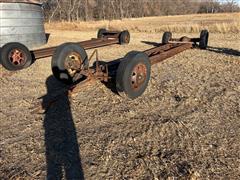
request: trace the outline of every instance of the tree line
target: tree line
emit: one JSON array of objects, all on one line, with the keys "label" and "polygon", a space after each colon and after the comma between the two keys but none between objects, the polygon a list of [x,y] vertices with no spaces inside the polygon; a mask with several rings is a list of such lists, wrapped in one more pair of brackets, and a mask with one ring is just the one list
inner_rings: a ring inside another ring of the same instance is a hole
[{"label": "tree line", "polygon": [[108,20],[128,18],[132,18],[153,16],[176,15],[188,14],[205,13],[235,12],[240,12],[240,7],[237,0],[172,0],[45,0],[44,5],[46,20],[50,22],[53,21],[77,21],[81,20],[85,21],[92,20]]}]

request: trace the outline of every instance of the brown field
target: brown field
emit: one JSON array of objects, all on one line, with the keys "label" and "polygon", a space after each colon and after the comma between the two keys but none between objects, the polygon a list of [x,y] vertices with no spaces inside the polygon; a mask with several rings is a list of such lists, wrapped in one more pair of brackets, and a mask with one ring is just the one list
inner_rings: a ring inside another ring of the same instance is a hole
[{"label": "brown field", "polygon": [[[235,30],[219,31],[211,29],[217,21],[224,22],[227,29],[231,29],[239,14],[220,15],[208,17],[203,15],[185,16],[176,24],[177,20],[173,17],[148,18],[110,22],[110,29],[130,29],[132,40],[130,44],[122,46],[114,45],[109,47],[99,48],[100,59],[107,61],[122,57],[131,50],[142,50],[153,47],[141,41],[159,42],[162,35],[163,25],[175,29],[174,37],[185,35],[192,37],[199,36],[198,30],[203,27],[210,27],[209,49],[205,50],[188,50],[152,67],[151,81],[144,95],[133,101],[123,99],[114,93],[100,82],[86,87],[71,100],[64,96],[43,114],[31,111],[41,100],[45,102],[64,86],[53,78],[51,71],[51,58],[36,61],[30,68],[17,72],[9,72],[0,67],[1,98],[0,105],[0,179],[45,179],[47,171],[50,179],[63,176],[73,180],[74,175],[84,174],[85,179],[193,179],[240,179],[240,55],[240,41],[239,26],[236,25]],[[51,33],[48,46],[56,45],[68,41],[79,41],[96,37],[96,29],[100,27],[109,27],[106,22],[89,23],[61,24],[46,25],[47,31]],[[197,30],[183,32],[182,28],[186,26],[196,26]],[[207,26],[200,26],[199,22],[205,23],[205,17]],[[186,22],[181,25],[188,18],[192,23]],[[149,22],[151,19],[158,23]],[[180,26],[178,30],[173,28]],[[89,56],[92,50],[88,51]]]},{"label": "brown field", "polygon": [[46,24],[46,27],[51,29],[72,30],[77,30],[81,31],[90,30],[96,30],[100,28],[116,29],[116,28],[121,30],[126,29],[130,30],[132,32],[153,33],[157,33],[161,32],[168,31],[179,33],[196,33],[200,32],[203,28],[207,29],[213,33],[240,33],[240,13],[236,13],[228,14],[224,14],[211,14],[189,15],[170,16],[156,17],[150,17],[142,18],[128,19],[108,21],[77,22],[75,23],[60,22],[56,23]]}]

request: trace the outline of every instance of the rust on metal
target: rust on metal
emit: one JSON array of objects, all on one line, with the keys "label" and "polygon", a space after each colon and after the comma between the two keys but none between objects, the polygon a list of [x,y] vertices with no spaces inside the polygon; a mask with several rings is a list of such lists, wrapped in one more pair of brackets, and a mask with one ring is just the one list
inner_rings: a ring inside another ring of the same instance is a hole
[{"label": "rust on metal", "polygon": [[10,57],[8,57],[11,63],[15,65],[20,65],[26,63],[26,54],[20,50],[18,49],[14,49],[10,51],[9,56]]},{"label": "rust on metal", "polygon": [[174,43],[182,44],[187,43],[194,44],[200,41],[200,38],[191,38],[184,36],[180,38],[174,38],[170,39],[169,43],[176,44]]},{"label": "rust on metal", "polygon": [[89,59],[89,63],[93,58],[95,54],[96,58],[96,67],[94,68],[89,68],[86,70],[81,70],[79,74],[85,75],[87,77],[85,80],[66,89],[62,89],[61,91],[57,93],[47,102],[43,103],[42,101],[34,105],[34,106],[31,110],[32,113],[44,113],[59,100],[62,96],[66,96],[66,94],[69,98],[70,99],[76,95],[76,94],[84,89],[84,87],[86,87],[92,84],[97,80],[104,82],[108,82],[109,78],[110,78],[108,74],[108,66],[106,65],[100,65],[98,56],[98,52],[99,51],[95,50],[94,51],[90,57]]},{"label": "rust on metal", "polygon": [[[160,53],[158,53],[154,52],[156,53],[153,55],[149,55],[149,58],[152,65],[160,62],[175,55],[188,49],[191,49],[193,47],[192,44],[186,43],[188,44],[172,44],[172,46],[168,46],[168,45],[170,44],[167,44],[163,46],[162,45],[161,49],[164,49],[164,47],[166,46],[170,47],[169,48],[165,48],[166,49],[158,52]],[[145,52],[148,54],[148,51]]]},{"label": "rust on metal", "polygon": [[133,70],[131,78],[132,84],[132,89],[135,91],[139,90],[139,89],[141,86],[145,81],[147,77],[147,68],[145,64],[140,63],[136,65]]},{"label": "rust on metal", "polygon": [[[75,44],[77,44],[81,45],[85,50],[94,48],[107,46],[109,45],[113,45],[119,43],[119,39],[117,38],[113,38],[105,37],[103,38],[95,39],[79,42]],[[57,47],[57,46],[53,47],[52,47],[40,49],[32,51],[32,53],[35,59],[39,59],[48,57],[52,56],[55,51]]]},{"label": "rust on metal", "polygon": [[72,77],[74,77],[77,72],[83,68],[83,60],[82,60],[80,55],[77,53],[73,52],[67,56],[64,62],[65,69],[67,70],[69,75]]},{"label": "rust on metal", "polygon": [[[111,70],[116,71],[117,68],[122,59],[118,59],[110,62],[105,62],[105,64],[99,62],[98,51],[94,50],[89,59],[89,63],[95,55],[96,58],[95,66],[91,67],[87,69],[79,70],[78,63],[75,68],[78,69],[80,74],[87,76],[85,80],[77,84],[72,86],[66,90],[63,91],[54,98],[44,105],[40,103],[41,105],[34,108],[33,113],[39,112],[40,111],[45,110],[45,111],[57,101],[61,95],[66,94],[70,97],[83,90],[85,86],[87,86],[90,82],[94,82],[98,80],[102,82],[107,82],[111,79],[110,74],[110,66],[111,66]],[[150,60],[151,66],[173,56],[188,49],[194,48],[194,43],[178,43],[183,41],[178,40],[177,43],[171,43],[152,48],[144,51],[148,56]],[[145,80],[147,76],[147,70],[144,64],[138,63],[134,68],[131,75],[132,84],[132,88],[136,90],[140,87]],[[105,44],[101,42],[105,39],[96,39],[96,42],[82,42],[86,48],[94,44],[96,47],[99,42],[99,46]],[[197,38],[193,39],[183,37],[182,40],[184,41],[197,40]],[[106,39],[106,43],[116,43],[116,39],[111,40],[107,40]],[[52,51],[54,50],[50,48],[49,52]],[[41,53],[43,53],[43,49]]]}]

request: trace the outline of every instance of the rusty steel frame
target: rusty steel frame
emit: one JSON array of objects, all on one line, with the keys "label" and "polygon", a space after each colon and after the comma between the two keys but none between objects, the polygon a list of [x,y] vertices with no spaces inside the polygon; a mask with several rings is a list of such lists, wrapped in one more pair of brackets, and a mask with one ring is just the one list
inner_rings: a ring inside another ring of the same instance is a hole
[{"label": "rusty steel frame", "polygon": [[[110,68],[112,67],[117,68],[122,59],[118,59],[113,61],[108,62],[104,62],[104,64],[99,63],[98,51],[96,50],[95,49],[89,59],[90,62],[93,58],[95,54],[96,56],[96,63],[95,67],[90,67],[87,69],[80,72],[83,75],[87,78],[83,81],[70,87],[66,90],[63,91],[62,94],[67,94],[70,98],[72,97],[80,91],[89,83],[98,80],[102,82],[108,82],[108,81],[113,78],[110,76]],[[150,62],[152,66],[156,64],[186,50],[196,47],[195,45],[199,40],[199,38],[192,38],[194,39],[187,38],[190,40],[187,42],[194,42],[192,43],[184,43],[179,39],[175,39],[175,43],[162,44],[157,47],[152,48],[144,51],[143,52],[147,54],[149,58]],[[46,104],[38,106],[37,107],[32,109],[32,113],[36,113],[43,110],[46,110],[56,102],[61,93],[51,100]]]},{"label": "rusty steel frame", "polygon": [[195,46],[199,41],[200,43],[200,38],[190,38],[185,36],[183,37],[176,39],[178,38],[174,38],[170,39],[168,43],[171,44],[191,44]]},{"label": "rusty steel frame", "polygon": [[[110,31],[106,33],[103,38],[94,38],[90,40],[80,42],[76,42],[76,44],[78,44],[84,48],[86,50],[101,47],[117,44],[119,43],[119,36],[121,32],[112,32]],[[53,46],[55,47],[51,47],[39,49],[31,51],[31,53],[33,57],[35,60],[38,59],[49,57],[51,57],[54,53],[58,46]]]},{"label": "rusty steel frame", "polygon": [[144,51],[144,53],[146,53],[148,55],[151,65],[153,65],[171,57],[175,55],[188,49],[194,48],[193,47],[193,45],[189,43],[183,43],[185,44],[180,43],[177,43],[173,44],[167,44]]},{"label": "rusty steel frame", "polygon": [[[143,51],[149,58],[151,65],[153,65],[169,58],[188,49],[194,48],[195,47],[195,43],[183,43],[182,41],[178,40],[176,43],[162,44],[157,47],[156,47]],[[96,56],[95,67],[90,67],[87,69],[80,71],[79,74],[81,74],[88,78],[86,78],[86,82],[92,79],[98,80],[103,82],[107,82],[112,78],[109,74],[110,70],[110,67],[113,67],[117,65],[121,62],[121,58],[113,61],[108,62],[104,62],[104,65],[100,63],[99,62],[98,51],[96,50],[95,49],[89,59],[89,63],[93,58],[95,54]],[[195,41],[199,38],[194,38]],[[191,40],[190,38],[187,39]]]}]

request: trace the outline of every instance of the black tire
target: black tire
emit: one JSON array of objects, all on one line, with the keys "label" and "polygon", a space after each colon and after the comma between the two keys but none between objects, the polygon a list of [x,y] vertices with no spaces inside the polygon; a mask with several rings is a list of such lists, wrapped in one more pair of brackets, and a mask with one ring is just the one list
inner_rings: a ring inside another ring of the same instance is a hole
[{"label": "black tire", "polygon": [[162,39],[162,44],[168,44],[169,42],[172,38],[172,33],[170,32],[164,32]]},{"label": "black tire", "polygon": [[[88,68],[89,63],[87,54],[84,48],[83,48],[79,45],[75,43],[66,43],[61,45],[56,49],[52,58],[51,66],[54,77],[65,84],[70,84],[75,83],[75,82],[83,77],[81,74],[77,74],[82,70]],[[74,69],[74,74],[70,74],[69,69],[72,69],[67,67],[67,59],[68,61],[70,57],[70,60],[81,62],[77,64],[80,66],[78,70]]]},{"label": "black tire", "polygon": [[200,38],[199,45],[200,49],[206,49],[208,46],[209,33],[208,30],[202,30],[200,34]]},{"label": "black tire", "polygon": [[129,31],[125,30],[126,31],[122,31],[120,34],[119,38],[119,42],[121,45],[125,44],[129,44],[130,40],[130,35]]},{"label": "black tire", "polygon": [[28,67],[32,64],[33,61],[31,53],[27,47],[20,43],[14,42],[12,43],[8,43],[4,45],[1,49],[0,57],[1,61],[1,63],[6,69],[10,71],[14,71],[21,70]]},{"label": "black tire", "polygon": [[105,36],[103,35],[107,33],[107,30],[105,29],[99,29],[97,34],[97,38],[103,38]]},{"label": "black tire", "polygon": [[[119,95],[124,97],[126,96],[131,99],[135,99],[140,96],[144,93],[148,85],[149,79],[150,81],[151,69],[151,65],[149,59],[149,58],[146,54],[142,52],[133,51],[129,53],[128,53],[120,63],[118,69],[117,68],[116,81],[116,88]],[[144,73],[140,74],[136,73],[134,69],[138,69],[139,66],[144,67]],[[140,80],[139,85],[140,86],[134,86],[136,85],[134,81],[134,77],[135,75],[136,81]]]}]

